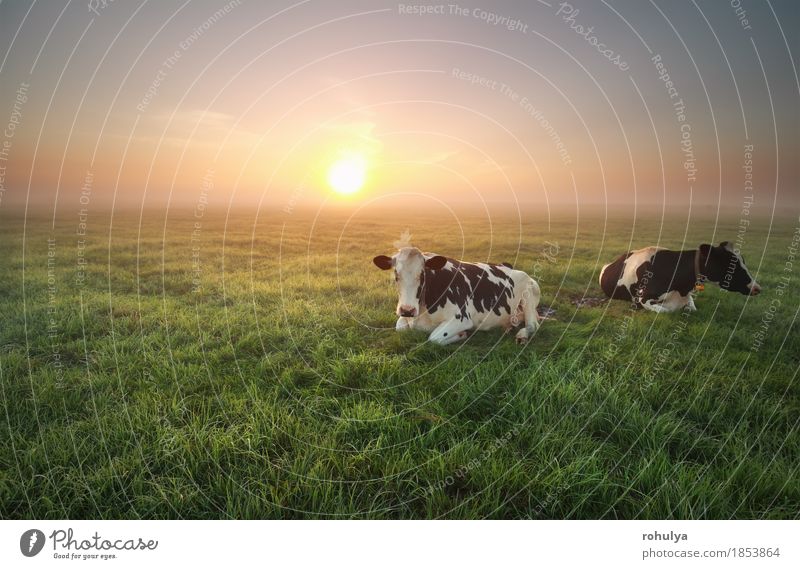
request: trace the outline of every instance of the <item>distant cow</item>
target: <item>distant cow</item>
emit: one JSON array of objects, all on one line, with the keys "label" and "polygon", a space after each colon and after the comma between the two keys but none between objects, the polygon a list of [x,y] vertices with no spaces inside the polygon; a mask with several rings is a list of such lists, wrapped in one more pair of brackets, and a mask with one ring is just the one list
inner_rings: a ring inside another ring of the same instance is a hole
[{"label": "distant cow", "polygon": [[725,241],[716,247],[705,243],[695,250],[673,251],[658,247],[649,247],[624,254],[611,263],[603,267],[600,274],[600,285],[607,296],[614,299],[627,300],[655,312],[670,312],[686,307],[692,311],[696,310],[692,295],[695,285],[706,280],[717,283],[724,290],[737,292],[747,295],[758,295],[762,289],[749,272],[741,255],[735,251],[729,242]]},{"label": "distant cow", "polygon": [[430,332],[429,340],[443,345],[463,340],[474,330],[484,330],[499,327],[509,330],[518,324],[525,323],[516,335],[517,343],[524,343],[534,334],[539,326],[537,308],[540,298],[539,284],[523,271],[515,270],[507,264],[468,263],[430,253],[424,253],[414,247],[402,247],[392,258],[381,254],[372,260],[382,270],[393,270],[399,293],[399,299],[396,309],[397,317],[396,330],[417,329]]}]

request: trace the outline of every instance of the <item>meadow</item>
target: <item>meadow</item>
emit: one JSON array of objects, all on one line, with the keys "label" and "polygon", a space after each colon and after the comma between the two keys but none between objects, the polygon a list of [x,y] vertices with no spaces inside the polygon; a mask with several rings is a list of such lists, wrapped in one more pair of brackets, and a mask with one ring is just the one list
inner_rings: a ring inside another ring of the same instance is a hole
[{"label": "meadow", "polygon": [[[737,238],[738,217],[714,226],[714,219],[621,218],[531,216],[522,223],[477,217],[444,224],[433,216],[402,220],[340,216],[267,215],[239,212],[230,217],[156,212],[90,215],[82,237],[74,212],[60,212],[55,224],[45,212],[23,220],[5,215],[0,226],[0,517],[15,518],[797,518],[800,511],[800,391],[797,380],[800,351],[798,274],[783,270],[798,220],[754,220],[744,235],[743,253],[765,292],[754,298],[724,293],[711,284],[697,298],[697,313],[657,314],[631,310],[626,302],[604,302],[596,279],[602,265],[628,249],[658,243],[673,249]],[[500,331],[474,334],[465,344],[444,347],[428,344],[424,332],[395,333],[393,281],[370,263],[374,255],[387,253],[406,226],[420,248],[463,259],[510,262],[538,279],[549,316],[532,342],[522,348]]]}]

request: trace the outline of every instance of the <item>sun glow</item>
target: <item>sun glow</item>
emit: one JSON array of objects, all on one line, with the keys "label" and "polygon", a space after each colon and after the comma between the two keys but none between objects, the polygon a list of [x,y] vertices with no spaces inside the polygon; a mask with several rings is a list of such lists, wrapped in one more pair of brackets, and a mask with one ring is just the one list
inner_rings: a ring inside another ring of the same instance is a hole
[{"label": "sun glow", "polygon": [[341,195],[352,195],[359,191],[363,186],[366,179],[367,162],[361,155],[352,155],[340,159],[333,164],[328,171],[327,179],[329,184],[334,191]]}]

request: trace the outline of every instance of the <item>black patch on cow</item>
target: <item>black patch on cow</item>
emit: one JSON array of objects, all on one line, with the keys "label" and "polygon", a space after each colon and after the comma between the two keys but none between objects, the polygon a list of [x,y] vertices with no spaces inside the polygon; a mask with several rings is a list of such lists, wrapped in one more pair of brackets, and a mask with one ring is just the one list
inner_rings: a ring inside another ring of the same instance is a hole
[{"label": "black patch on cow", "polygon": [[510,269],[514,269],[513,268],[512,264],[505,262],[504,262],[500,264],[502,265],[500,266],[504,266]]},{"label": "black patch on cow", "polygon": [[[490,265],[485,269],[474,264],[448,259],[449,264],[439,270],[425,269],[418,291],[418,297],[425,305],[431,315],[451,301],[461,311],[455,316],[459,321],[471,316],[468,312],[468,304],[471,299],[477,311],[485,313],[491,311],[498,315],[503,311],[511,313],[510,300],[513,296],[514,280],[497,265]],[[493,283],[487,272],[501,281]]]}]

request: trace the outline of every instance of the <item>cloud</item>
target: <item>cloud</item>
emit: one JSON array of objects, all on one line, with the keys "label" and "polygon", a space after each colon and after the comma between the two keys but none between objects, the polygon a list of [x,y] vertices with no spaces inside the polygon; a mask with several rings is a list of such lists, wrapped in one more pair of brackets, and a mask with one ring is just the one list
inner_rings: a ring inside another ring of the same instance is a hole
[{"label": "cloud", "polygon": [[383,149],[383,142],[373,134],[376,127],[376,123],[368,121],[355,121],[353,122],[331,124],[324,126],[326,140],[329,140],[331,145],[342,151],[353,152],[359,153],[368,158],[378,155]]},{"label": "cloud", "polygon": [[251,145],[257,142],[257,135],[240,128],[236,123],[236,117],[230,114],[198,109],[189,109],[171,113],[165,113],[152,115],[147,124],[141,131],[147,133],[136,138],[139,142],[156,143],[160,141],[162,145],[183,147],[188,144],[193,146],[212,147],[217,147],[224,142],[226,146],[231,145]]},{"label": "cloud", "polygon": [[235,121],[235,117],[229,114],[211,111],[197,109],[195,110],[187,110],[155,115],[153,118],[160,122],[169,122],[176,127],[181,128],[187,128],[189,132],[195,127],[206,130],[212,129],[223,130],[229,130]]}]

